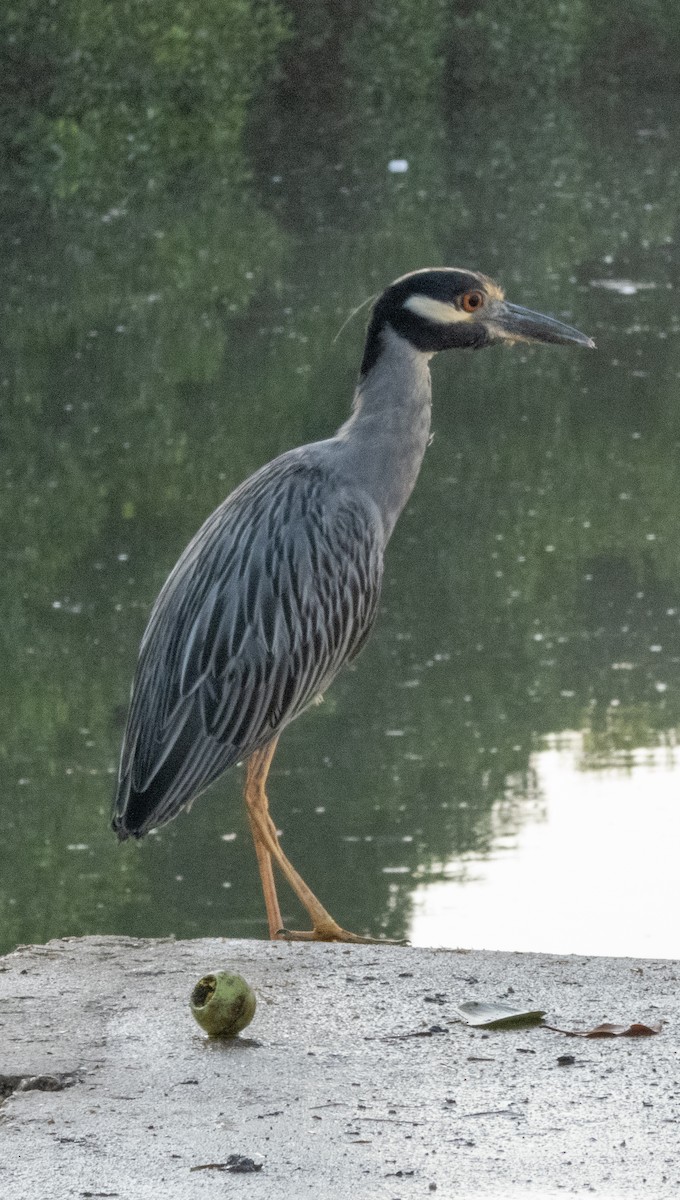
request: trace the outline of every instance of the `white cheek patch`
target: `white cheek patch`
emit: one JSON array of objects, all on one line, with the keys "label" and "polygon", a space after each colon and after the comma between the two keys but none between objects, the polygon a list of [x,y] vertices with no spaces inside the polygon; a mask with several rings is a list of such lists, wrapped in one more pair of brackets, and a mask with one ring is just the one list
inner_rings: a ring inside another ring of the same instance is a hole
[{"label": "white cheek patch", "polygon": [[449,325],[470,320],[476,315],[457,308],[452,304],[439,301],[423,294],[416,294],[409,297],[405,302],[403,307],[413,312],[417,315],[436,323]]}]

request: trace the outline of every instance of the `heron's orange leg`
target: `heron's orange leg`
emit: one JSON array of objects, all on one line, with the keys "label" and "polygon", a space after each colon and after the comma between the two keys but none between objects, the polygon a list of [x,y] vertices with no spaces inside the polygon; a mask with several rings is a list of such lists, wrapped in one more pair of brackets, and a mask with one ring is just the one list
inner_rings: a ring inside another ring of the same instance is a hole
[{"label": "heron's orange leg", "polygon": [[[289,861],[281,848],[275,826],[270,816],[265,788],[267,777],[278,739],[274,739],[261,750],[254,753],[248,760],[246,774],[245,799],[259,866],[271,939],[333,941],[372,944],[385,940],[360,936],[344,930],[329,914]],[[272,863],[273,859],[310,917],[313,928],[308,931],[289,931],[283,928],[276,892]]]},{"label": "heron's orange leg", "polygon": [[269,937],[274,940],[282,927],[282,920],[279,906],[270,854],[266,847],[259,837],[257,827],[249,813],[249,819],[254,846],[257,856],[269,928]]}]

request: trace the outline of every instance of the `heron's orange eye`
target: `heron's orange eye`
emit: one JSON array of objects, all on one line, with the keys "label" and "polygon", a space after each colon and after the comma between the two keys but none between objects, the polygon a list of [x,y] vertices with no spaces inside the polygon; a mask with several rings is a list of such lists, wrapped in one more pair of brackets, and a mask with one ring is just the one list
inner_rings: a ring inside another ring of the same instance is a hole
[{"label": "heron's orange eye", "polygon": [[484,294],[480,291],[474,290],[463,295],[462,300],[462,307],[464,311],[470,313],[474,312],[482,307],[484,303]]}]

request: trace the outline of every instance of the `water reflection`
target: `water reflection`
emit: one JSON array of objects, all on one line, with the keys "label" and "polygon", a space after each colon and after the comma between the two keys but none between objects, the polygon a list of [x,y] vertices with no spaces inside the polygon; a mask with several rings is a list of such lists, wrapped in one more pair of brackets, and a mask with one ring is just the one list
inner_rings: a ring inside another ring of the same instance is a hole
[{"label": "water reflection", "polygon": [[617,755],[600,773],[594,773],[582,735],[559,736],[532,758],[542,802],[537,810],[524,809],[522,825],[508,824],[503,801],[498,802],[493,817],[496,828],[493,850],[487,859],[454,860],[441,869],[439,882],[419,883],[414,893],[411,938],[416,945],[473,946],[494,949],[650,957],[680,957],[680,938],[676,922],[677,900],[676,846],[680,831],[680,811],[677,804],[678,759],[674,749],[630,751],[622,764]]},{"label": "water reflection", "polygon": [[[70,174],[41,165],[3,190],[1,373],[3,674],[0,938],[2,945],[94,930],[150,934],[266,934],[235,770],[185,817],[139,846],[117,848],[108,829],[108,810],[129,683],[148,608],[176,556],[211,508],[247,473],[287,446],[326,435],[345,417],[360,355],[361,318],[332,343],[346,312],[397,274],[430,263],[467,263],[499,276],[514,301],[551,311],[596,335],[598,355],[523,350],[454,356],[435,365],[435,435],[418,488],[394,535],[378,630],[360,661],[335,684],[324,704],[285,733],[272,775],[272,805],[288,852],[332,912],[350,928],[383,927],[393,937],[422,927],[420,883],[447,863],[490,858],[499,844],[498,805],[519,832],[557,792],[545,782],[541,738],[557,730],[583,730],[583,768],[663,744],[680,720],[680,595],[677,528],[678,377],[677,102],[662,95],[640,108],[610,97],[527,107],[523,99],[460,109],[434,72],[424,87],[419,55],[432,60],[426,37],[412,54],[386,54],[347,19],[341,56],[326,49],[321,71],[302,30],[283,45],[278,86],[253,92],[228,146],[204,148],[187,176],[158,177],[163,139],[129,165],[67,158]],[[649,777],[636,770],[608,781],[559,760],[560,801],[583,829],[582,797],[621,794],[621,804],[645,808]],[[610,836],[604,828],[590,869],[610,888]],[[507,880],[493,871],[496,917]],[[640,912],[649,908],[642,874],[635,876]],[[409,162],[407,173],[387,170],[395,157]],[[300,921],[290,902],[283,916]]]}]

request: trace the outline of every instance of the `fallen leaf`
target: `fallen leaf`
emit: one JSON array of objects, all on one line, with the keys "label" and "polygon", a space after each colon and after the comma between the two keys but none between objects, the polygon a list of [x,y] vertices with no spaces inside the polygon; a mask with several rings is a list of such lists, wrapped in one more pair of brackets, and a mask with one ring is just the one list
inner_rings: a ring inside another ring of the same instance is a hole
[{"label": "fallen leaf", "polygon": [[544,1024],[545,1028],[571,1036],[587,1038],[627,1037],[646,1037],[661,1033],[662,1023],[651,1025],[640,1023],[634,1023],[627,1025],[603,1023],[589,1030],[576,1030]]},{"label": "fallen leaf", "polygon": [[518,1028],[542,1024],[545,1010],[526,1010],[518,1009],[506,1004],[497,1002],[493,1003],[475,1001],[464,1003],[458,1006],[458,1011],[467,1024],[477,1027],[482,1027],[494,1029],[511,1028]]}]

